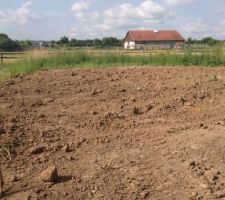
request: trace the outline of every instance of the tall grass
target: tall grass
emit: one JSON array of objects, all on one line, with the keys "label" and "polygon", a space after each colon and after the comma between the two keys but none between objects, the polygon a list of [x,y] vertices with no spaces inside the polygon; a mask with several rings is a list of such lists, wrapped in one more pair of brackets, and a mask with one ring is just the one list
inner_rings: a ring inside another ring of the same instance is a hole
[{"label": "tall grass", "polygon": [[116,52],[118,53],[107,52],[102,54],[92,55],[89,53],[81,52],[77,52],[73,54],[68,54],[62,55],[62,54],[46,57],[37,57],[39,58],[28,57],[22,60],[17,61],[13,63],[0,63],[0,72],[13,76],[20,74],[30,73],[39,70],[57,69],[64,68],[87,67],[104,67],[127,66],[147,66],[145,65],[154,66],[194,66],[192,65],[201,66],[225,66],[225,56],[223,50],[221,46],[217,46],[207,53],[194,54],[189,50],[183,52],[185,53],[179,54],[169,53],[167,52],[154,55],[151,54],[147,55],[130,55],[123,53]]}]

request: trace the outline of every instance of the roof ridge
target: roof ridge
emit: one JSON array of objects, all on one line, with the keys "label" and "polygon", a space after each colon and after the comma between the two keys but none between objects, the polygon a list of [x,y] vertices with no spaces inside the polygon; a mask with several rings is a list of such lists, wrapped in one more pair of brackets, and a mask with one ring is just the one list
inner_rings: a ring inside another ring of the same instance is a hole
[{"label": "roof ridge", "polygon": [[130,30],[127,32],[134,32],[141,31],[139,32],[148,31],[152,31],[156,30],[161,31],[174,31],[179,32],[177,30],[173,29],[160,29],[162,30],[158,29],[154,29],[150,30],[151,29],[147,29],[143,30]]}]

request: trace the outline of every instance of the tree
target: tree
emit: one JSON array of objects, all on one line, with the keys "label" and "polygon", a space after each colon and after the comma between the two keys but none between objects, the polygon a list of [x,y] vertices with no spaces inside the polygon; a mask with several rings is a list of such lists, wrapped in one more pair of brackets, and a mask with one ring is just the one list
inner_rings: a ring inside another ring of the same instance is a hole
[{"label": "tree", "polygon": [[0,33],[0,51],[16,51],[21,50],[21,48],[19,44],[8,37],[8,35]]},{"label": "tree", "polygon": [[51,40],[49,43],[50,47],[52,48],[56,46],[56,41],[55,40]]},{"label": "tree", "polygon": [[194,40],[190,37],[189,39],[188,37],[186,43],[189,44],[194,44]]},{"label": "tree", "polygon": [[108,46],[121,46],[122,44],[121,40],[118,39],[114,37],[106,37],[102,39],[103,46],[107,47]]},{"label": "tree", "polygon": [[65,36],[60,39],[60,43],[66,45],[70,42],[69,41],[68,37]]},{"label": "tree", "polygon": [[71,39],[70,42],[69,46],[71,47],[75,47],[77,44],[77,40],[75,39]]},{"label": "tree", "polygon": [[99,39],[97,38],[93,40],[93,44],[95,47],[99,47],[102,46],[102,41]]},{"label": "tree", "polygon": [[30,40],[22,40],[20,41],[16,41],[20,46],[22,49],[27,49],[33,46],[32,45],[32,44]]},{"label": "tree", "polygon": [[211,37],[206,37],[202,39],[201,42],[202,43],[211,45],[211,46],[216,44],[219,42]]}]

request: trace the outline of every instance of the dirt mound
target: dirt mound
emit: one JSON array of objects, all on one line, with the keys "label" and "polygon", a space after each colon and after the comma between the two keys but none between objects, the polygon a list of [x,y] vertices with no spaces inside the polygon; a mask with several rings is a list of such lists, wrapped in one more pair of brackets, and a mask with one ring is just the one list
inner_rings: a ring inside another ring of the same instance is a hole
[{"label": "dirt mound", "polygon": [[[5,181],[3,199],[29,199],[33,200],[52,199],[61,200],[82,199],[129,199],[175,199],[179,200],[188,199],[225,199],[225,73],[224,68],[151,68],[93,69],[84,69],[49,71],[44,71],[29,75],[21,76],[6,82],[0,87],[0,163]],[[58,173],[57,178],[54,182],[46,183],[40,180],[40,173],[51,166],[56,166]]]}]

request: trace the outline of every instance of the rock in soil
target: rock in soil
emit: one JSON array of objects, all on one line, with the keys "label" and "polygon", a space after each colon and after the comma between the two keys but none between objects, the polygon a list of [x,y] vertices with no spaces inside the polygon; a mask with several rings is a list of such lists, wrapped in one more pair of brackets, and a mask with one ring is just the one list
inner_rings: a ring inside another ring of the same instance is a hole
[{"label": "rock in soil", "polygon": [[44,152],[45,148],[41,146],[37,146],[39,147],[34,147],[30,149],[29,155],[33,155],[40,154]]},{"label": "rock in soil", "polygon": [[49,167],[43,171],[41,172],[40,176],[40,180],[44,182],[55,182],[58,178],[58,168],[57,170],[56,166],[51,166]]},{"label": "rock in soil", "polygon": [[70,147],[67,145],[65,145],[62,149],[62,151],[66,153],[70,152]]},{"label": "rock in soil", "polygon": [[16,182],[20,180],[20,178],[18,176],[14,175],[10,178],[10,182]]}]

